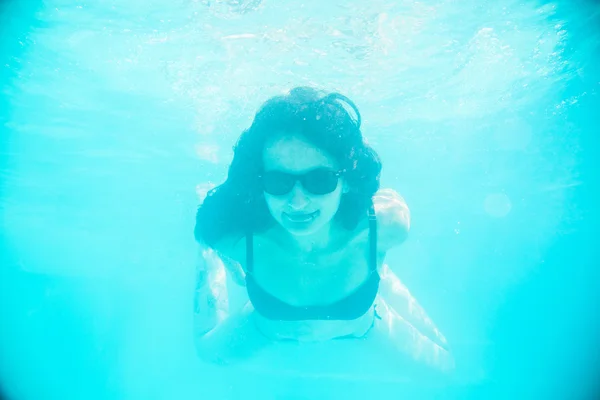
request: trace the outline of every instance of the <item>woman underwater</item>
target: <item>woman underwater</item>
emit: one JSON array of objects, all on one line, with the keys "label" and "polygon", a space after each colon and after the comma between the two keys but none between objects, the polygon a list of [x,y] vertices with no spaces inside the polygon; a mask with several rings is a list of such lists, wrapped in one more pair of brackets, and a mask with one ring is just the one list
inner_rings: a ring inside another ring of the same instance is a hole
[{"label": "woman underwater", "polygon": [[[350,99],[337,93],[326,94],[308,87],[297,87],[285,95],[270,98],[258,111],[250,128],[242,134],[236,145],[226,181],[209,192],[197,212],[195,234],[200,250],[196,274],[195,309],[195,343],[201,358],[223,363],[253,355],[258,349],[280,340],[316,342],[344,338],[384,341],[405,357],[439,370],[452,370],[453,362],[443,337],[399,280],[384,262],[385,254],[406,239],[410,224],[409,209],[401,196],[391,189],[380,189],[379,178],[382,167],[378,156],[363,138],[359,111]],[[235,282],[246,287],[249,301],[243,309],[229,314],[225,284],[225,268]]]}]

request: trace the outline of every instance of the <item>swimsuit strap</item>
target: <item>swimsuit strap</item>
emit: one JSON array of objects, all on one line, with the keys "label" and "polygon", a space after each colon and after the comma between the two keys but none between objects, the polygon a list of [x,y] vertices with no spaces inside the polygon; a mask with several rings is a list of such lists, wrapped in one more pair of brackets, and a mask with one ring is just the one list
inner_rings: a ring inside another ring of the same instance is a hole
[{"label": "swimsuit strap", "polygon": [[246,235],[246,266],[247,272],[252,272],[253,270],[253,235],[250,231]]},{"label": "swimsuit strap", "polygon": [[369,221],[369,242],[370,246],[369,263],[369,267],[372,272],[377,270],[377,225],[376,216],[373,204],[372,202],[369,209],[368,219]]}]

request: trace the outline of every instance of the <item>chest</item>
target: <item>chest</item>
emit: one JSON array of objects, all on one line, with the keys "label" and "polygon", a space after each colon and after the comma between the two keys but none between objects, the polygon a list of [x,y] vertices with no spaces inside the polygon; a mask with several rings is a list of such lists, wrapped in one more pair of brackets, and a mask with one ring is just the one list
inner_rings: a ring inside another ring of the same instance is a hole
[{"label": "chest", "polygon": [[258,236],[254,237],[252,265],[254,278],[263,289],[280,299],[294,305],[319,304],[327,304],[338,300],[344,297],[361,284],[367,278],[369,271],[370,250],[367,235],[359,235],[330,249],[303,252],[291,248],[287,248],[268,238]]}]

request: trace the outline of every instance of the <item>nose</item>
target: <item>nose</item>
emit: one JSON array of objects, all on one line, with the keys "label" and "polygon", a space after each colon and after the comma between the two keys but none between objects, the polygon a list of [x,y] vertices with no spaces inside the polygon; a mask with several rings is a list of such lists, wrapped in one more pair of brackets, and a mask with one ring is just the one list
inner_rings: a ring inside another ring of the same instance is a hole
[{"label": "nose", "polygon": [[308,197],[299,183],[300,182],[296,182],[296,183],[290,194],[289,203],[290,208],[296,211],[299,211],[305,209],[309,201]]}]

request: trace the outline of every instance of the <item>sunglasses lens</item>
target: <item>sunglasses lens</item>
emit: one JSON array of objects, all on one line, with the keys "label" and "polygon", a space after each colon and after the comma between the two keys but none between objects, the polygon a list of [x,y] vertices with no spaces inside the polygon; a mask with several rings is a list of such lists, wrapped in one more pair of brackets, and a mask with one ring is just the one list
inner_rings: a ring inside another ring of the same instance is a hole
[{"label": "sunglasses lens", "polygon": [[309,192],[318,195],[324,195],[333,192],[337,188],[338,182],[338,174],[334,171],[326,169],[319,169],[307,173],[303,178],[302,182],[305,189]]},{"label": "sunglasses lens", "polygon": [[263,174],[262,179],[263,190],[267,193],[275,196],[279,195],[283,195],[289,193],[292,189],[295,183],[295,178],[288,174],[282,172],[276,171],[268,171]]}]

